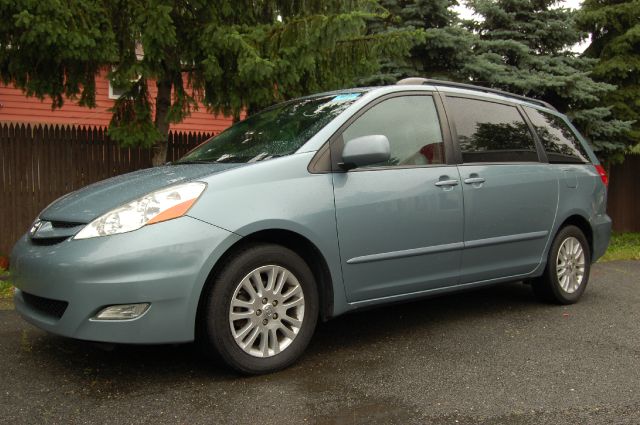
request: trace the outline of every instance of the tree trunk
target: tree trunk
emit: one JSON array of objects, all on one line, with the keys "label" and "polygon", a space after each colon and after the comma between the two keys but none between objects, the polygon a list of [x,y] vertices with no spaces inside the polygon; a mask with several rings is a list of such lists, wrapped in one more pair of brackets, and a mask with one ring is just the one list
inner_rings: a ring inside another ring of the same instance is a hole
[{"label": "tree trunk", "polygon": [[153,149],[152,166],[159,166],[165,164],[167,160],[169,124],[168,115],[171,104],[171,96],[172,82],[168,79],[160,79],[157,83],[156,109],[155,118],[155,126],[161,135],[160,139],[154,144]]}]

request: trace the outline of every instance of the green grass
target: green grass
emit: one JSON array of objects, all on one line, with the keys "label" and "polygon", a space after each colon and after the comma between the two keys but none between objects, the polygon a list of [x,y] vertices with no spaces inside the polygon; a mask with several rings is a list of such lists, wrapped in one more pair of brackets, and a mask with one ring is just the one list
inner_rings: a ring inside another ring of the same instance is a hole
[{"label": "green grass", "polygon": [[[13,295],[13,286],[10,281],[9,276],[9,272],[3,268],[5,266],[4,261],[0,269],[0,300],[4,300],[11,299]],[[0,255],[0,260],[4,260],[4,257]]]},{"label": "green grass", "polygon": [[0,268],[0,310],[13,309],[13,296],[14,292],[12,283],[11,283],[8,271]]},{"label": "green grass", "polygon": [[[14,308],[13,303],[13,285],[9,281],[5,280],[0,280],[0,310],[11,310]],[[6,275],[3,275],[3,272],[0,271],[0,276],[6,279]]]},{"label": "green grass", "polygon": [[0,299],[12,298],[13,294],[13,288],[12,284],[8,281],[0,281]]},{"label": "green grass", "polygon": [[640,260],[640,233],[622,233],[620,234],[613,234],[611,240],[609,247],[606,253],[599,261],[628,260]]},{"label": "green grass", "polygon": [[[13,288],[12,284],[8,281],[4,280],[0,280],[0,310],[13,310]],[[4,273],[0,271],[0,276]]]}]

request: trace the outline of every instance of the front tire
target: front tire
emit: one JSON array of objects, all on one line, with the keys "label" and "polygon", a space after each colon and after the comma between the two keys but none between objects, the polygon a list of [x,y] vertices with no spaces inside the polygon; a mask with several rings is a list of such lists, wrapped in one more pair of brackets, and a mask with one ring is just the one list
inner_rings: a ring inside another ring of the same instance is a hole
[{"label": "front tire", "polygon": [[205,343],[209,350],[218,352],[227,364],[244,374],[259,374],[273,372],[284,368],[296,361],[306,348],[313,334],[317,322],[319,305],[316,283],[313,274],[304,260],[290,249],[274,244],[255,244],[243,249],[235,254],[215,277],[204,305],[203,323]]},{"label": "front tire", "polygon": [[550,249],[546,267],[542,276],[532,281],[532,287],[537,297],[544,301],[560,304],[572,304],[577,302],[585,290],[589,278],[591,259],[591,255],[588,242],[582,231],[576,226],[570,225],[561,229],[556,236]]}]

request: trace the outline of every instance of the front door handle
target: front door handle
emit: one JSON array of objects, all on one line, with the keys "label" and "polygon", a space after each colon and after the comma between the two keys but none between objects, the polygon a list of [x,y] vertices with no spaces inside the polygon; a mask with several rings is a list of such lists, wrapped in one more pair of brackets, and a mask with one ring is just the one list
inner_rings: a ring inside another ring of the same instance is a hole
[{"label": "front door handle", "polygon": [[434,186],[443,187],[457,186],[459,183],[459,181],[454,179],[450,179],[452,180],[441,180],[436,182]]},{"label": "front door handle", "polygon": [[465,185],[466,184],[475,184],[484,183],[485,181],[485,179],[481,177],[471,177],[464,180]]}]

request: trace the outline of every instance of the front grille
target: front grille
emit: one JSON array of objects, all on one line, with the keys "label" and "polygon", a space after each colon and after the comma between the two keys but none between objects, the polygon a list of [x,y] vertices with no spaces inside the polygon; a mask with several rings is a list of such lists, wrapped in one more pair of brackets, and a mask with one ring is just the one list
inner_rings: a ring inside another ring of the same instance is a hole
[{"label": "front grille", "polygon": [[44,246],[48,246],[58,244],[69,238],[66,235],[65,237],[45,238],[31,238],[31,242],[36,245]]},{"label": "front grille", "polygon": [[52,226],[55,228],[71,228],[85,225],[85,223],[72,222],[58,221],[51,221]]},{"label": "front grille", "polygon": [[34,225],[35,231],[30,232],[31,240],[33,244],[47,246],[58,244],[66,240],[77,233],[85,224],[75,222],[53,221],[40,220],[38,224]]},{"label": "front grille", "polygon": [[22,293],[23,298],[28,305],[34,309],[44,314],[60,319],[63,315],[68,305],[68,302],[46,298],[23,292]]}]

